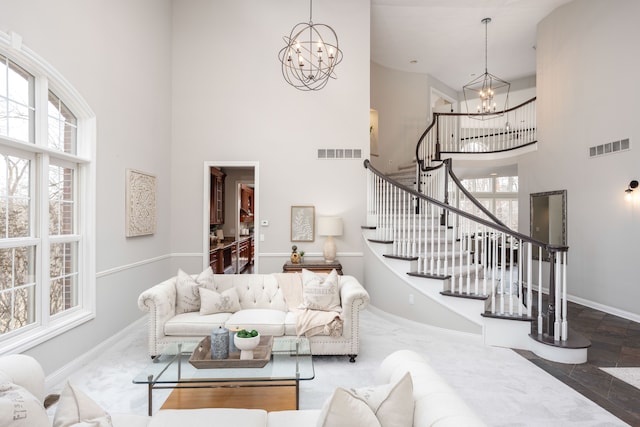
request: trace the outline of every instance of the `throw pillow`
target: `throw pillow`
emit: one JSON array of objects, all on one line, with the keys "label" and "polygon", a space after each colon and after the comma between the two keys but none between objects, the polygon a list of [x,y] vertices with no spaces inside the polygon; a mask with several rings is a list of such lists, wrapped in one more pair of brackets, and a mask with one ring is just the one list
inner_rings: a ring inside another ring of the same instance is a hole
[{"label": "throw pillow", "polygon": [[32,427],[49,426],[50,424],[46,411],[42,403],[25,388],[16,384],[9,382],[4,382],[0,384],[0,426],[13,427]]},{"label": "throw pillow", "polygon": [[367,387],[349,390],[353,395],[365,401],[375,414],[382,427],[412,427],[414,410],[413,387],[411,375],[407,372],[399,381],[394,384],[388,384],[372,387]]},{"label": "throw pillow", "polygon": [[339,277],[335,268],[324,278],[306,269],[302,269],[303,303],[299,308],[317,310],[341,312]]},{"label": "throw pillow", "polygon": [[60,396],[54,417],[53,423],[53,427],[69,427],[74,426],[78,427],[83,426],[90,427],[113,427],[110,415],[104,411],[101,407],[85,394],[67,382]]},{"label": "throw pillow", "polygon": [[332,395],[323,406],[317,422],[317,427],[381,427],[380,423],[366,402],[354,396],[346,390],[342,388],[337,388]]},{"label": "throw pillow", "polygon": [[212,288],[214,287],[213,278],[213,270],[209,267],[198,275],[195,279],[181,269],[178,270],[176,281],[176,314],[198,311],[200,308],[200,293],[198,287],[205,286]]},{"label": "throw pillow", "polygon": [[213,290],[202,287],[200,287],[199,290],[201,302],[200,311],[200,315],[220,313],[232,313],[241,310],[238,294],[236,288],[231,288],[219,293]]}]

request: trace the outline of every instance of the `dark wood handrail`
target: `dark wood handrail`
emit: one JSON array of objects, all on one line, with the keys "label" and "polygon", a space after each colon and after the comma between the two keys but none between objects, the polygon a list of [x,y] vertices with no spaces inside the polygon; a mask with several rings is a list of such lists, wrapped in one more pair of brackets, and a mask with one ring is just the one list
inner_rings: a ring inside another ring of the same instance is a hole
[{"label": "dark wood handrail", "polygon": [[540,247],[551,252],[564,252],[568,251],[569,247],[565,245],[554,245],[537,240],[516,231],[512,230],[504,225],[495,223],[479,217],[467,212],[434,199],[407,186],[385,175],[372,166],[369,160],[365,158],[364,163],[364,167],[382,179],[401,189],[417,198],[424,200],[441,208],[500,232],[504,233],[516,238]]},{"label": "dark wood handrail", "polygon": [[[459,117],[468,116],[472,117],[477,116],[487,116],[487,114],[479,113],[474,113],[434,112],[432,115],[432,121],[431,123],[420,136],[416,145],[415,152],[415,158],[421,170],[426,171],[424,163],[425,163],[424,159],[421,159],[419,155],[421,146],[426,136],[437,123],[439,116],[461,116]],[[497,117],[520,108],[535,101],[537,97],[534,97],[518,105],[498,113],[489,114]]]}]

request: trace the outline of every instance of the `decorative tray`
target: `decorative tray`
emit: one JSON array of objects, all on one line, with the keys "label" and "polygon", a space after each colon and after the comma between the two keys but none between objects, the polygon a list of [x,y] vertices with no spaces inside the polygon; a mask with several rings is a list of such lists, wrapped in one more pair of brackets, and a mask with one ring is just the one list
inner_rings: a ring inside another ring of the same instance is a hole
[{"label": "decorative tray", "polygon": [[273,342],[273,336],[261,336],[258,346],[253,350],[254,358],[249,360],[240,360],[240,351],[230,352],[228,359],[211,359],[211,337],[207,336],[197,345],[193,353],[190,357],[189,362],[195,367],[199,369],[222,368],[259,368],[263,367],[270,361]]}]

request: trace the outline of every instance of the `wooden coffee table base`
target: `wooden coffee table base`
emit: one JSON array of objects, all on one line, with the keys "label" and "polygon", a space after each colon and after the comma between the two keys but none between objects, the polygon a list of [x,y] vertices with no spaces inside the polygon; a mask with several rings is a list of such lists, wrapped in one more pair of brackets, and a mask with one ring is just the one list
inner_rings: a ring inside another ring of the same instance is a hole
[{"label": "wooden coffee table base", "polygon": [[[190,384],[191,388],[175,388],[160,409],[189,409],[218,407],[233,408],[264,409],[268,411],[293,410],[298,409],[298,393],[296,381],[273,381],[271,382],[253,382],[217,383],[213,389],[210,384]],[[194,388],[199,386],[203,388]]]}]

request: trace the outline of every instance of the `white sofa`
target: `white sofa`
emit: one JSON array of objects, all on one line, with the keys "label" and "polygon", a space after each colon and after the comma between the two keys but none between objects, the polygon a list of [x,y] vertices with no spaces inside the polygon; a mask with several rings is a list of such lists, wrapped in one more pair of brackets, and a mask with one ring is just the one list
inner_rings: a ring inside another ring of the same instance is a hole
[{"label": "white sofa", "polygon": [[[421,356],[411,350],[399,350],[386,357],[375,374],[378,389],[385,387],[387,391],[403,380],[406,373],[410,374],[412,400],[398,394],[394,400],[402,407],[378,409],[375,417],[386,411],[386,417],[394,417],[394,425],[398,425],[397,420],[401,418],[414,427],[450,427],[454,426],[475,427],[486,426],[483,422],[428,364]],[[212,408],[179,410],[160,410],[152,417],[128,414],[102,414],[111,419],[113,427],[169,427],[180,426],[253,427],[329,426],[342,425],[352,427],[362,426],[373,427],[376,423],[362,424],[362,414],[358,413],[356,406],[344,406],[342,415],[337,407],[328,404],[335,401],[339,388],[321,409],[309,410],[268,412],[257,409]],[[0,358],[0,425],[15,427],[39,427],[52,425],[42,405],[44,395],[44,373],[36,360],[27,355],[13,355]],[[21,408],[30,411],[21,413],[27,418],[2,424],[2,416],[11,416],[11,409],[16,400],[14,396],[3,394],[9,384],[23,387],[24,392],[21,398]],[[100,408],[87,409],[81,405],[93,403],[90,398],[81,403],[79,408],[60,407],[64,405],[78,404],[78,399],[65,400],[61,397],[55,416],[58,422],[62,419],[58,412],[75,415],[83,412],[89,418],[92,410],[100,412]],[[333,409],[337,411],[332,414],[342,416],[339,423],[320,422],[320,420],[328,420]],[[39,407],[29,407],[25,403],[31,397],[36,401]],[[367,387],[361,395],[375,393],[374,387]],[[389,397],[383,400],[388,403],[393,399]],[[359,399],[354,399],[357,404],[363,405]],[[102,426],[107,424],[81,424]],[[407,405],[414,411],[406,411]]]},{"label": "white sofa", "polygon": [[[148,325],[148,354],[153,357],[159,354],[168,343],[207,336],[217,327],[255,329],[263,335],[282,336],[296,336],[300,305],[304,302],[302,280],[303,273],[248,274],[236,275],[214,274],[208,269],[198,275],[187,276],[201,287],[223,295],[234,287],[240,304],[231,312],[202,313],[198,294],[184,296],[185,273],[179,271],[177,275],[145,291],[139,296],[138,307],[149,314]],[[316,328],[309,338],[312,355],[348,355],[353,363],[359,351],[359,312],[369,304],[369,295],[354,276],[339,276],[339,320],[323,328]],[[323,279],[328,275],[317,274]]]}]

